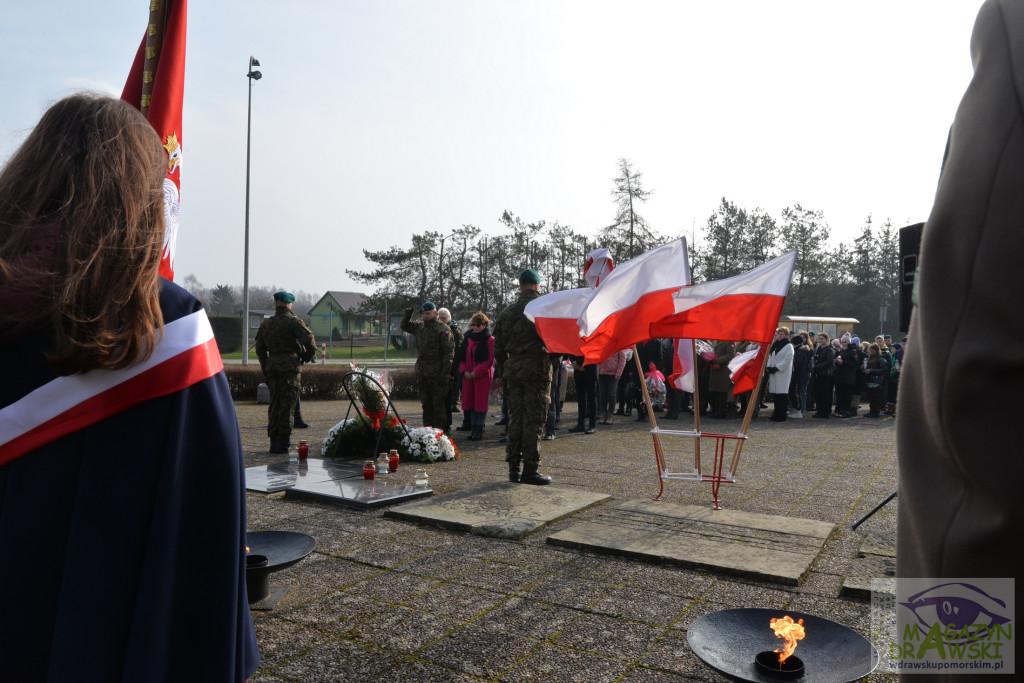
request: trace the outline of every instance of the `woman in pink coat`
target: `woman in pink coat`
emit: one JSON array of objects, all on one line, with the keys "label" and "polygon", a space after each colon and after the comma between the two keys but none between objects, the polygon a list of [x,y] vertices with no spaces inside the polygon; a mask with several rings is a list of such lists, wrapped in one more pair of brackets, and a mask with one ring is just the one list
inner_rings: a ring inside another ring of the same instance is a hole
[{"label": "woman in pink coat", "polygon": [[472,316],[466,336],[456,355],[462,380],[462,408],[470,418],[471,430],[468,440],[477,441],[482,439],[488,406],[488,398],[493,377],[494,357],[494,339],[488,326],[490,321],[484,313],[478,312]]}]

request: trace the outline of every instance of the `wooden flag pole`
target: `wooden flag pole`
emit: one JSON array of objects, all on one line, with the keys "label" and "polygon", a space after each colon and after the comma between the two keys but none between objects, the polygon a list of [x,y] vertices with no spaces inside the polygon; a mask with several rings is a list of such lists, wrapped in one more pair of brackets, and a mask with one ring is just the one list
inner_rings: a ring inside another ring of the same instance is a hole
[{"label": "wooden flag pole", "polygon": [[165,31],[167,20],[170,10],[171,0],[150,0],[149,6],[150,12],[146,35],[145,58],[142,77],[143,79],[140,111],[144,116],[148,117],[154,83]]},{"label": "wooden flag pole", "polygon": [[695,449],[695,469],[699,476],[701,469],[701,458],[700,415],[699,371],[698,362],[698,357],[695,339],[691,339],[691,343],[693,362],[693,372],[694,388],[693,397],[694,431],[698,434],[694,437]]},{"label": "wooden flag pole", "polygon": [[[769,353],[765,353],[761,365],[758,380],[752,390],[751,395],[744,418],[739,431],[740,435],[745,436],[749,427],[755,407],[759,402],[760,387],[765,377],[765,369]],[[740,456],[746,438],[740,438],[737,442],[732,460],[730,464],[729,473],[734,479],[737,470]]]},{"label": "wooden flag pole", "polygon": [[657,431],[657,426],[649,393],[647,389],[642,366],[639,357],[637,346],[633,344],[633,357],[637,367],[642,390],[647,410],[649,421],[651,425],[656,454],[659,466],[659,474],[666,469],[665,457],[660,435]]}]

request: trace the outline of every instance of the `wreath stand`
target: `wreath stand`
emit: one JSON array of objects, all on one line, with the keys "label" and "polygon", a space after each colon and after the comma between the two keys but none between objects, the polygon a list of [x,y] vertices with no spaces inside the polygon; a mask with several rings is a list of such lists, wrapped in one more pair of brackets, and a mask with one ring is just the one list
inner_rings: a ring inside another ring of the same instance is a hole
[{"label": "wreath stand", "polygon": [[[342,379],[342,387],[349,401],[349,405],[345,417],[346,421],[351,416],[354,407],[356,414],[370,429],[374,429],[373,424],[374,419],[380,425],[384,424],[389,413],[392,413],[407,436],[411,441],[411,436],[407,427],[390,398],[389,394],[375,378],[364,372],[354,370],[345,374]],[[372,383],[381,393],[383,408],[377,411],[371,412],[368,408],[353,384],[358,380]],[[378,426],[376,440],[370,456],[374,457],[378,450],[383,433],[383,429]]]},{"label": "wreath stand", "polygon": [[[653,500],[661,500],[665,481],[672,480],[707,482],[711,483],[714,510],[721,510],[719,490],[722,483],[735,483],[740,457],[757,401],[768,353],[761,362],[759,379],[752,391],[752,397],[738,432],[734,434],[702,432],[700,428],[699,380],[694,382],[694,429],[688,430],[662,429],[658,427],[646,383],[642,381],[641,385],[650,423],[661,490]],[[661,439],[662,435],[688,437],[694,440],[694,469],[690,471],[671,472],[667,470],[664,446]],[[701,459],[701,439],[714,439],[715,448],[713,464],[710,473],[703,473]],[[735,440],[735,447],[728,471],[723,471],[727,443]],[[642,378],[643,374],[637,349],[634,344],[633,357]],[[696,376],[697,360],[696,342],[691,340],[693,352],[693,366]]]}]

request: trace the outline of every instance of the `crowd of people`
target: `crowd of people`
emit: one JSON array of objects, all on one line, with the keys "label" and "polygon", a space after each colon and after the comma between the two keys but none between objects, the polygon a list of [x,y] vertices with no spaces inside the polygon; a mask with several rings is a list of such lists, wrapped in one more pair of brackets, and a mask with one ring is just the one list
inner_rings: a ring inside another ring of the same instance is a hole
[{"label": "crowd of people", "polygon": [[[586,363],[583,356],[547,354],[549,382],[547,417],[542,427],[542,440],[554,440],[559,425],[570,370],[577,403],[577,422],[566,430],[570,433],[595,434],[598,425],[612,425],[617,415],[648,421],[645,388],[653,410],[666,419],[678,419],[683,412],[717,419],[744,416],[752,392],[734,394],[729,364],[737,355],[756,347],[750,342],[707,340],[696,358],[697,393],[678,390],[666,377],[672,376],[675,353],[672,339],[652,339],[637,345],[638,363],[632,348],[620,350],[598,365]],[[872,343],[846,332],[839,337],[780,327],[769,349],[753,415],[771,407],[770,421],[778,422],[809,417],[821,419],[894,416],[904,340],[895,342],[891,335],[877,335]],[[401,326],[419,339],[429,332],[425,346],[419,342],[418,376],[425,423],[451,432],[453,412],[463,412],[463,423],[455,430],[469,432],[468,440],[482,440],[491,395],[498,388],[501,375],[489,318],[482,312],[474,313],[465,332],[459,328],[448,310],[426,301],[421,307],[424,323],[411,322],[411,308]],[[507,398],[502,400],[501,419],[495,426],[509,426]],[[436,317],[437,325],[426,324]]]}]

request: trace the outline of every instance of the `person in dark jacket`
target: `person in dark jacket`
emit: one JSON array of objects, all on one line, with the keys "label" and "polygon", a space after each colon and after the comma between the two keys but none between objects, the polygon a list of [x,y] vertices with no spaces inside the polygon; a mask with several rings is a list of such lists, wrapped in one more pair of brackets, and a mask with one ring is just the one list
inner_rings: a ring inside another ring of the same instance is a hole
[{"label": "person in dark jacket", "polygon": [[864,363],[862,371],[866,376],[869,402],[869,411],[866,417],[873,418],[879,418],[885,406],[885,380],[889,372],[889,365],[877,344],[870,344],[868,356]]},{"label": "person in dark jacket", "polygon": [[851,417],[851,400],[856,381],[856,377],[859,366],[859,355],[857,349],[851,343],[850,336],[844,335],[840,340],[840,350],[835,360],[836,365],[835,372],[836,413],[838,417],[843,418]]},{"label": "person in dark jacket", "polygon": [[[1003,578],[1014,582],[1018,592],[1024,584],[1024,505],[1020,504],[1024,467],[1020,446],[1020,405],[1006,393],[1024,380],[1024,357],[1021,352],[1024,323],[1016,308],[1024,297],[1020,258],[1024,250],[1024,166],[1024,109],[1024,50],[1024,4],[1011,0],[988,0],[980,7],[969,50],[975,71],[951,126],[933,207],[921,234],[920,256],[915,281],[916,300],[900,375],[897,444],[899,471],[896,577],[934,577],[938,579]],[[968,677],[953,669],[934,676],[906,676],[907,682],[962,681]],[[993,597],[1013,600],[1013,592]]]},{"label": "person in dark jacket", "polygon": [[711,371],[709,385],[710,398],[713,411],[711,418],[726,418],[728,411],[728,398],[733,386],[728,365],[735,355],[735,342],[722,340],[715,343],[714,348],[715,358],[711,365]]},{"label": "person in dark jacket", "polygon": [[814,384],[816,411],[812,417],[819,418],[829,418],[831,410],[835,367],[835,355],[828,336],[823,332],[816,335],[816,345],[811,366]]},{"label": "person in dark jacket", "polygon": [[811,348],[806,342],[804,336],[797,334],[792,336],[792,343],[794,347],[793,374],[791,380],[791,411],[789,417],[796,419],[803,418],[807,407],[807,387],[811,372],[811,362],[813,355]]},{"label": "person in dark jacket", "polygon": [[75,94],[52,105],[0,173],[0,679],[7,681],[211,681],[240,683],[255,673],[260,660],[246,592],[246,505],[243,451],[234,405],[210,324],[200,303],[184,289],[158,276],[165,237],[164,200],[168,156],[150,122],[123,100],[92,94]]}]

